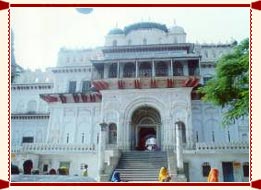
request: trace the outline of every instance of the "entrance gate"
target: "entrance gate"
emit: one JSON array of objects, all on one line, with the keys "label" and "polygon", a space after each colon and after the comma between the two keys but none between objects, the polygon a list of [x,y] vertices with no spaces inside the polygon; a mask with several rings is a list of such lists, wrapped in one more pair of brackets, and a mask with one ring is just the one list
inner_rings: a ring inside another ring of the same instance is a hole
[{"label": "entrance gate", "polygon": [[132,122],[131,133],[132,131],[131,140],[131,149],[134,150],[144,150],[148,149],[148,146],[151,145],[150,143],[156,143],[152,146],[156,149],[160,148],[160,143],[161,145],[160,138],[160,116],[159,112],[155,109],[149,106],[144,106],[135,110],[132,116]]}]

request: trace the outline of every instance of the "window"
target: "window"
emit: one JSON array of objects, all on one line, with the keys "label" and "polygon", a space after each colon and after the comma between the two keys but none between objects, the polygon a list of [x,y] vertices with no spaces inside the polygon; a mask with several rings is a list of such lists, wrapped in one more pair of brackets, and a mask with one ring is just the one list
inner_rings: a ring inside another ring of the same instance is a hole
[{"label": "window", "polygon": [[43,167],[43,172],[48,172],[48,164],[44,164]]},{"label": "window", "polygon": [[123,73],[123,77],[135,77],[135,73],[136,75],[135,71],[135,67],[134,63],[126,63],[124,66]]},{"label": "window", "polygon": [[130,40],[128,40],[128,45],[131,45],[132,43],[132,41]]},{"label": "window", "polygon": [[212,77],[208,76],[207,77],[203,77],[203,83],[206,84],[208,80],[209,81]]},{"label": "window", "polygon": [[230,131],[227,131],[228,142],[230,142],[231,138],[230,137]]},{"label": "window", "polygon": [[75,93],[76,91],[76,81],[70,81],[69,84],[69,93]]},{"label": "window", "polygon": [[66,140],[67,145],[69,142],[69,133],[67,133]]},{"label": "window", "polygon": [[142,77],[151,77],[152,72],[151,63],[152,62],[142,62],[141,64],[140,62],[139,71],[139,76]]},{"label": "window", "polygon": [[192,76],[199,75],[199,70],[198,61],[196,60],[189,60],[188,63],[188,68],[189,76]]},{"label": "window", "polygon": [[109,78],[116,78],[117,76],[117,65],[118,64],[114,63],[110,65],[109,70]]},{"label": "window", "polygon": [[82,92],[88,92],[91,87],[91,82],[89,81],[83,81],[82,84]]},{"label": "window", "polygon": [[22,139],[22,143],[33,143],[34,139],[34,137],[23,137]]},{"label": "window", "polygon": [[243,165],[243,173],[244,177],[249,177],[249,162],[244,162]]},{"label": "window", "polygon": [[199,142],[198,130],[197,132],[196,130],[196,142]]},{"label": "window", "polygon": [[204,162],[202,165],[202,171],[203,177],[208,177],[211,167],[209,163],[208,162]]},{"label": "window", "polygon": [[109,125],[109,144],[116,144],[117,142],[117,128],[116,124],[113,123]]},{"label": "window", "polygon": [[183,67],[181,63],[179,62],[175,62],[174,65],[174,69],[173,67],[174,71],[174,76],[183,76],[184,75],[183,72]]},{"label": "window", "polygon": [[212,133],[212,142],[215,142],[215,135],[213,130]]},{"label": "window", "polygon": [[82,133],[82,143],[84,143],[84,133]]},{"label": "window", "polygon": [[168,74],[168,68],[166,62],[159,62],[158,64],[157,62],[156,69],[156,76],[167,76]]}]

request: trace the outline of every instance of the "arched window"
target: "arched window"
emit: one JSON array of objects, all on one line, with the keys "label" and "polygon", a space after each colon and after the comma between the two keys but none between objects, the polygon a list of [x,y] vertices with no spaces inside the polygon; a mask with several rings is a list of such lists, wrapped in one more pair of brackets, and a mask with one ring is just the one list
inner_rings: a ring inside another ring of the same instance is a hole
[{"label": "arched window", "polygon": [[210,162],[204,162],[202,165],[202,173],[203,177],[208,177],[211,167],[209,163]]},{"label": "arched window", "polygon": [[166,63],[167,62],[158,62],[156,66],[156,76],[167,76],[168,74],[168,67]]},{"label": "arched window", "polygon": [[128,45],[131,45],[132,43],[132,41],[130,40],[128,40]]},{"label": "arched window", "polygon": [[183,70],[183,65],[179,62],[175,62],[174,65],[174,69],[173,67],[174,71],[173,74],[174,72],[174,76],[183,76],[184,75]]},{"label": "arched window", "polygon": [[139,76],[142,77],[151,77],[152,72],[151,63],[149,62],[142,62],[141,64],[140,62],[139,71]]},{"label": "arched window", "polygon": [[117,76],[117,65],[118,64],[114,63],[110,65],[109,70],[109,78],[116,78]]},{"label": "arched window", "polygon": [[117,40],[113,40],[113,44],[111,45],[116,46],[117,46]]},{"label": "arched window", "polygon": [[117,127],[115,123],[111,123],[110,125],[109,123],[109,144],[116,144],[117,142]]},{"label": "arched window", "polygon": [[135,77],[135,64],[133,63],[126,63],[124,66],[123,73],[123,77]]}]

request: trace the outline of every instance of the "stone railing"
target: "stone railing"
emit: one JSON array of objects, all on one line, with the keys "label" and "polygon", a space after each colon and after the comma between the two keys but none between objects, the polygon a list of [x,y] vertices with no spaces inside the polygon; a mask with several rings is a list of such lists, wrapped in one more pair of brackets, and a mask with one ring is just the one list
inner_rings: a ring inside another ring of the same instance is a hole
[{"label": "stone railing", "polygon": [[196,151],[199,152],[206,152],[204,151],[212,152],[210,151],[219,152],[248,152],[249,150],[249,144],[246,142],[237,142],[239,143],[233,142],[235,143],[196,143]]},{"label": "stone railing", "polygon": [[14,153],[24,152],[41,153],[47,153],[56,152],[54,153],[61,152],[95,152],[96,150],[96,148],[94,144],[93,145],[77,144],[56,144],[38,143],[24,143],[20,146],[12,146],[11,150],[13,154]]}]

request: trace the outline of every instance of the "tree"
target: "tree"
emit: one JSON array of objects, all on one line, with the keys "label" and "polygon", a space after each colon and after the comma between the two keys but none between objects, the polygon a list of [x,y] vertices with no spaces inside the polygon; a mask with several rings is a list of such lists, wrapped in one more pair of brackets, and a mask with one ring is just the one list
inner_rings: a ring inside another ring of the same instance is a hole
[{"label": "tree", "polygon": [[199,88],[199,92],[203,94],[203,101],[211,102],[215,105],[221,106],[226,109],[223,119],[223,124],[228,125],[232,123],[237,119],[249,114],[249,39],[245,39],[239,44],[235,46],[232,52],[223,56],[217,61],[216,74],[213,78],[208,81],[205,86]]}]

